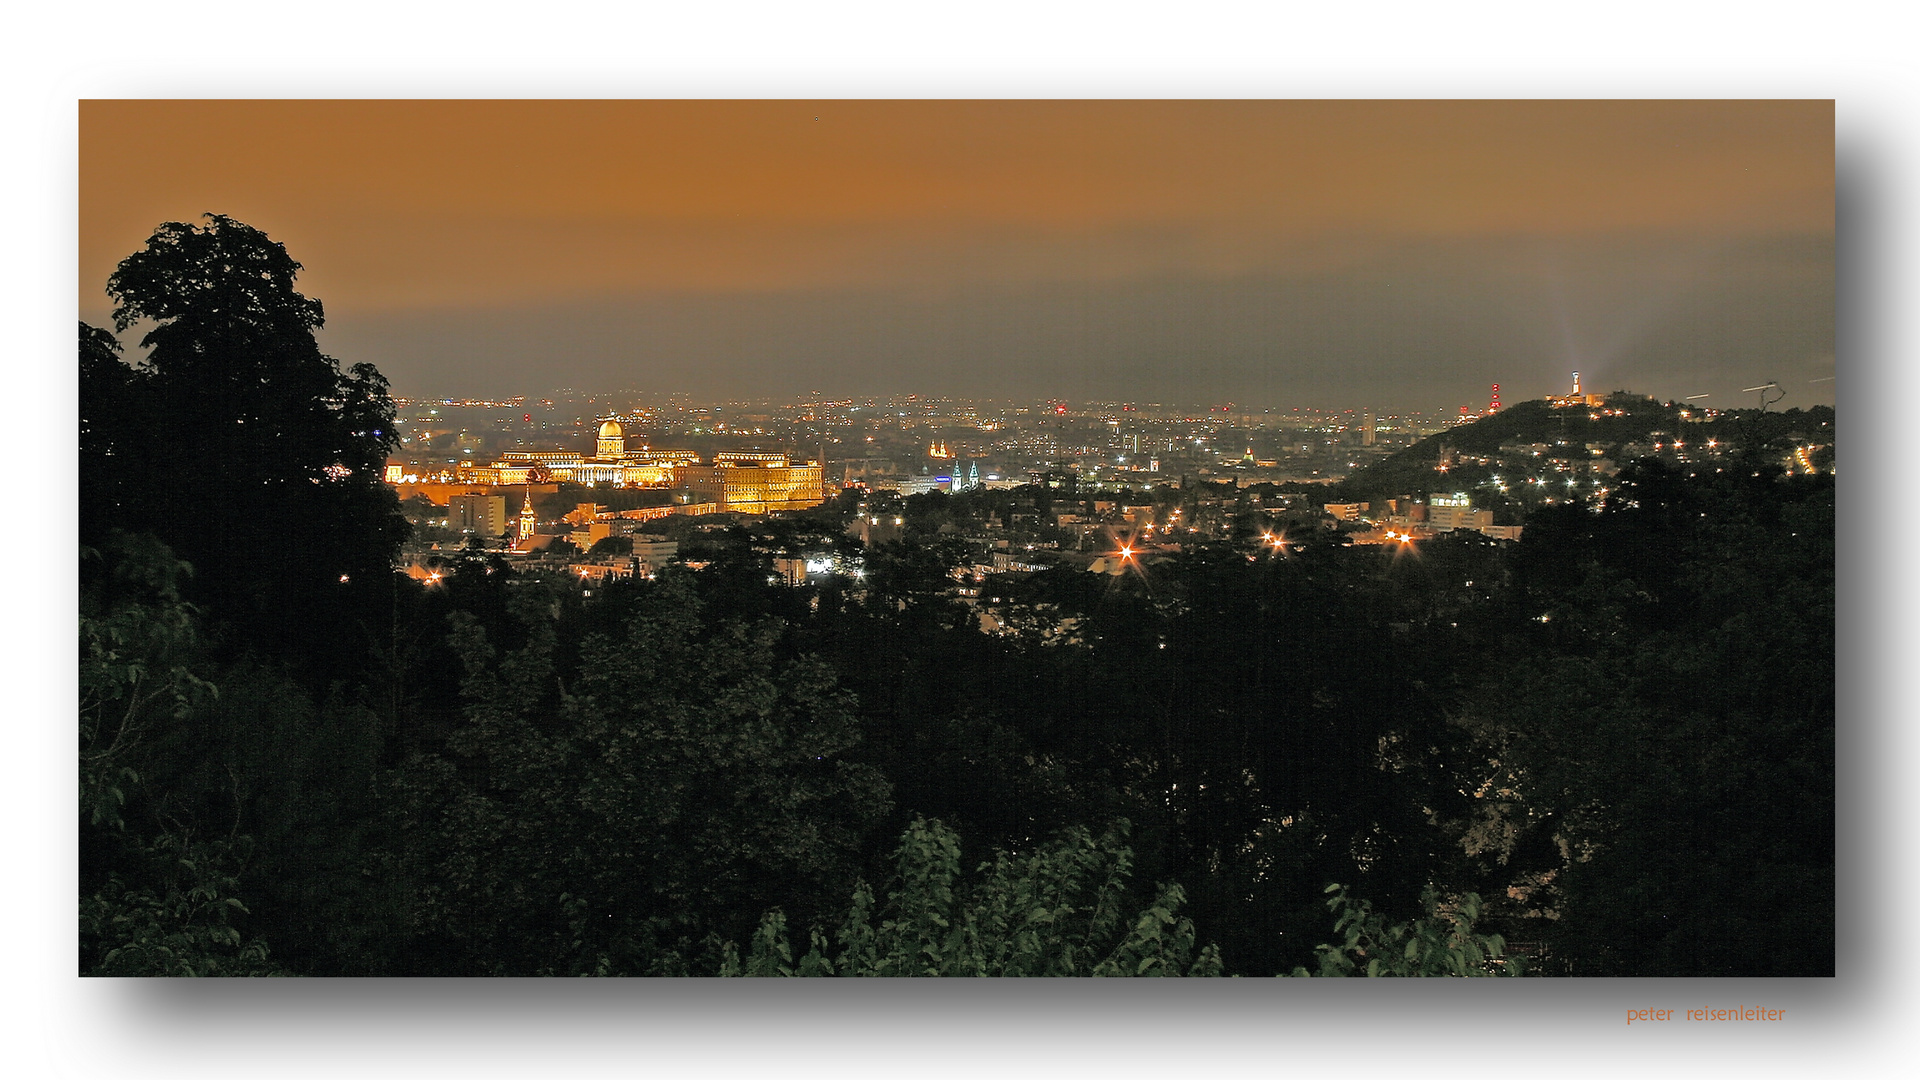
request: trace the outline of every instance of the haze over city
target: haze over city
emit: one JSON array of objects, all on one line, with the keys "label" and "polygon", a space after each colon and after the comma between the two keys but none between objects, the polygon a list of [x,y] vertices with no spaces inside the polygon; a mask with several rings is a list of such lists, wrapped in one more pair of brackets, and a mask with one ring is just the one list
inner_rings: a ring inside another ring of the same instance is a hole
[{"label": "haze over city", "polygon": [[1511,401],[1561,392],[1575,369],[1593,386],[1737,407],[1745,387],[1777,380],[1790,408],[1833,403],[1833,128],[1830,102],[333,101],[92,101],[81,103],[79,312],[87,322],[108,324],[107,275],[163,221],[227,213],[267,231],[304,265],[299,288],[327,305],[320,345],[344,364],[373,362],[402,396],[543,395],[564,388],[730,398],[907,394],[1443,412],[1483,402],[1496,382]]}]

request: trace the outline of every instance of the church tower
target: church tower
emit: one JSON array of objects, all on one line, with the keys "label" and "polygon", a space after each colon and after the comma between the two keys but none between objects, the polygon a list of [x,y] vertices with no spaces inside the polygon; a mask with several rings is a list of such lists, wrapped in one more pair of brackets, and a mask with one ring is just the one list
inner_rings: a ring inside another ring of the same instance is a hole
[{"label": "church tower", "polygon": [[525,500],[519,516],[518,537],[523,546],[534,534],[536,519],[535,512],[531,499],[531,490],[529,486],[526,490]]}]

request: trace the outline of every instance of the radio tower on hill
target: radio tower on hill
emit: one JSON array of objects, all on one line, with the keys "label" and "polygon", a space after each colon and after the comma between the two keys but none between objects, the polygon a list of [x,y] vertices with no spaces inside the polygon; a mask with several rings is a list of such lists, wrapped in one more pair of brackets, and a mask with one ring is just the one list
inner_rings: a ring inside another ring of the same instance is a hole
[{"label": "radio tower on hill", "polygon": [[1491,398],[1489,406],[1487,410],[1487,415],[1492,415],[1498,412],[1500,407],[1499,394],[1499,383],[1491,384]]}]

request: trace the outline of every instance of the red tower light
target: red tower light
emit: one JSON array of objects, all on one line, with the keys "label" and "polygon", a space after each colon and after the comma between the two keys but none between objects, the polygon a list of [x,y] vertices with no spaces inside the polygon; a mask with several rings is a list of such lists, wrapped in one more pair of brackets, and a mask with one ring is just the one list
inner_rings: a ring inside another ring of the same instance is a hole
[{"label": "red tower light", "polygon": [[1488,411],[1491,414],[1496,412],[1500,409],[1499,394],[1499,384],[1491,384],[1491,400]]}]

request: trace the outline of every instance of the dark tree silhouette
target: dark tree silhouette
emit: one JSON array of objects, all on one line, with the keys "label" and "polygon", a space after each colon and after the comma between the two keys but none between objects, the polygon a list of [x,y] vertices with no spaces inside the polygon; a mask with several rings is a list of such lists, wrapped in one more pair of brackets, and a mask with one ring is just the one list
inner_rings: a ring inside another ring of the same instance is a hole
[{"label": "dark tree silhouette", "polygon": [[116,525],[127,523],[134,514],[126,503],[138,495],[138,474],[154,449],[142,442],[149,426],[138,412],[142,375],[122,361],[120,342],[106,330],[79,323],[80,402],[80,542],[98,549]]},{"label": "dark tree silhouette", "polygon": [[393,551],[408,527],[380,473],[396,437],[386,381],[370,364],[343,370],[318,348],[314,333],[323,324],[322,304],[294,290],[299,264],[265,233],[222,215],[209,215],[203,227],[174,222],[159,226],[145,248],[124,260],[108,282],[117,330],[152,322],[140,345],[149,352],[138,368],[119,363],[111,336],[87,326],[81,330],[82,540],[113,526],[156,534],[195,567],[194,599],[238,633],[232,638],[290,656],[293,646],[325,672],[329,653],[357,652],[351,630],[357,594],[385,596]]}]

